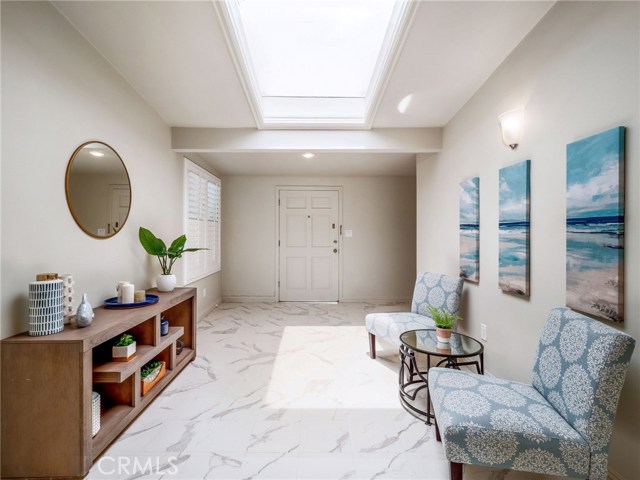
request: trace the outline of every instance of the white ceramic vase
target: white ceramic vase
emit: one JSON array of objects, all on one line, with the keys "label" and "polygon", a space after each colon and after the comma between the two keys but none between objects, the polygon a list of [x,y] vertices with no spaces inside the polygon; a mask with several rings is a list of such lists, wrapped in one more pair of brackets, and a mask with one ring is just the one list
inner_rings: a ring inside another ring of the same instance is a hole
[{"label": "white ceramic vase", "polygon": [[158,291],[163,292],[170,292],[174,290],[176,286],[176,282],[177,282],[175,274],[163,275],[165,274],[161,274],[157,276],[156,281]]}]

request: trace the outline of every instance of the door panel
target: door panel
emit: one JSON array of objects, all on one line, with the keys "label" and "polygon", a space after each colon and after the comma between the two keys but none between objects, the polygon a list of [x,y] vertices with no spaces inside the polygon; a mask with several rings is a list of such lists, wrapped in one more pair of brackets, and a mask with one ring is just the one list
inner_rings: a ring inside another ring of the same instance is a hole
[{"label": "door panel", "polygon": [[306,247],[307,243],[307,232],[306,226],[307,220],[306,215],[292,214],[287,214],[285,218],[286,226],[286,247]]},{"label": "door panel", "polygon": [[306,291],[307,289],[307,271],[306,273],[307,262],[305,257],[288,257],[286,260],[286,286],[287,290]]},{"label": "door panel", "polygon": [[331,209],[333,205],[332,198],[327,196],[317,196],[315,195],[311,197],[311,201],[312,209]]},{"label": "door panel", "polygon": [[299,195],[295,194],[296,195],[286,196],[286,205],[287,209],[306,209],[307,205],[307,197],[303,195]]},{"label": "door panel", "polygon": [[339,235],[339,196],[337,190],[320,191],[316,190],[281,190],[279,200],[280,235],[279,244],[280,265],[279,270],[279,300],[284,301],[338,301],[339,257],[338,245]]},{"label": "door panel", "polygon": [[311,260],[311,287],[315,290],[325,290],[331,288],[331,260],[325,257],[313,257]]},{"label": "door panel", "polygon": [[331,247],[332,238],[331,217],[328,215],[320,215],[316,214],[311,216],[311,225],[312,247]]}]

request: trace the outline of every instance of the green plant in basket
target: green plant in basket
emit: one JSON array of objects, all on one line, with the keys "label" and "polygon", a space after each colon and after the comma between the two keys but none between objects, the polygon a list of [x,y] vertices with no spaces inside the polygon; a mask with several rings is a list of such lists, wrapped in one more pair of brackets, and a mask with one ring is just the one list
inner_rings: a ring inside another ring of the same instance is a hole
[{"label": "green plant in basket", "polygon": [[157,257],[161,266],[163,275],[170,275],[172,267],[176,260],[182,257],[183,253],[193,252],[201,250],[209,250],[206,248],[184,248],[187,240],[186,235],[182,235],[175,239],[168,248],[163,240],[158,238],[149,230],[140,226],[139,233],[139,240],[146,252],[151,255]]},{"label": "green plant in basket", "polygon": [[119,347],[125,347],[130,345],[135,342],[134,341],[134,337],[130,334],[125,333],[121,335],[121,336],[117,342],[114,346]]},{"label": "green plant in basket", "polygon": [[141,377],[143,380],[153,373],[159,368],[160,368],[162,364],[161,362],[156,360],[152,360],[144,365],[141,370]]},{"label": "green plant in basket", "polygon": [[460,316],[452,314],[441,307],[437,307],[429,306],[427,308],[431,316],[434,321],[436,327],[446,329],[452,329],[456,325],[458,321],[463,320]]}]

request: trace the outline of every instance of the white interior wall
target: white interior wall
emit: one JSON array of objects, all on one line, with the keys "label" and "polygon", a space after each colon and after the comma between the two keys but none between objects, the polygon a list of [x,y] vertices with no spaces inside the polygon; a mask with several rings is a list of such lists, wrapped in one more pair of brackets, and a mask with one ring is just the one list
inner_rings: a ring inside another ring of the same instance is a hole
[{"label": "white interior wall", "polygon": [[222,203],[224,221],[222,258],[224,271],[223,298],[226,301],[255,300],[273,301],[277,299],[276,226],[276,187],[288,185],[343,186],[342,206],[343,230],[352,229],[353,238],[341,237],[342,272],[340,301],[385,300],[405,300],[411,297],[415,275],[415,177],[354,177],[320,178],[230,176],[224,177]]},{"label": "white interior wall", "polygon": [[[479,338],[480,323],[487,323],[486,367],[492,374],[529,382],[536,342],[551,307],[565,305],[565,220],[566,144],[618,125],[627,126],[626,155],[626,225],[625,272],[626,321],[618,327],[640,340],[639,291],[640,286],[639,161],[639,6],[637,2],[559,2],[445,128],[442,153],[419,156],[417,170],[418,268],[458,274],[458,185],[462,179],[473,176],[480,176],[480,284],[465,284],[465,319],[460,328]],[[525,300],[498,291],[498,172],[499,168],[531,158],[531,297]],[[640,351],[635,351],[620,403],[610,456],[610,468],[620,479],[640,478],[640,417],[636,414],[640,400]],[[515,152],[502,145],[497,118],[499,114],[518,106],[526,107],[523,141]]]},{"label": "white interior wall", "polygon": [[[182,233],[182,156],[171,152],[171,130],[87,41],[47,2],[2,2],[1,56],[2,60],[2,251],[1,337],[28,330],[27,291],[37,272],[73,273],[78,298],[85,291],[94,307],[113,294],[117,280],[127,279],[144,288],[150,288],[159,269],[156,260],[146,255],[138,240],[138,226],[146,226],[163,239],[173,239]],[[132,183],[132,209],[128,220],[121,232],[112,238],[100,240],[88,236],[77,227],[67,207],[64,189],[65,172],[68,161],[77,146],[89,140],[100,140],[109,144],[119,153],[127,167]],[[197,282],[195,286],[209,285],[209,298],[220,298],[219,275]]]}]

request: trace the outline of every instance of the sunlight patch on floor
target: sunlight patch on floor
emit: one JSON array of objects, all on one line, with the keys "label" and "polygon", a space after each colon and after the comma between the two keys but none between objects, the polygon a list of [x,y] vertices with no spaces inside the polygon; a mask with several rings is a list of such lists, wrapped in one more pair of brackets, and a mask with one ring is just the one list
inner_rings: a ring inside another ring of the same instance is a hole
[{"label": "sunlight patch on floor", "polygon": [[[364,329],[359,326],[285,326],[266,395],[265,402],[268,408],[279,409],[386,409],[397,410],[401,408],[398,401],[397,389],[381,389],[380,385],[393,385],[398,373],[378,362],[372,361],[366,353],[367,338]],[[363,345],[362,349],[352,347],[355,345]]]}]

